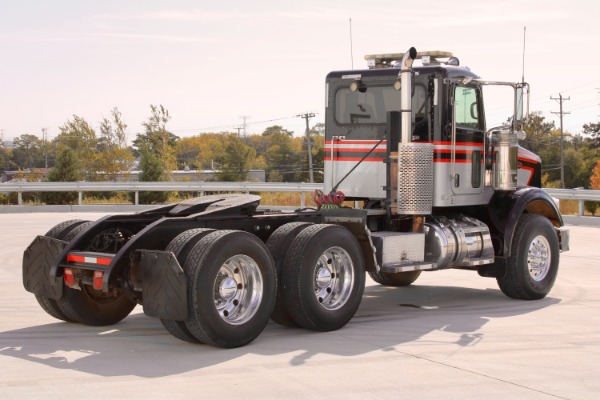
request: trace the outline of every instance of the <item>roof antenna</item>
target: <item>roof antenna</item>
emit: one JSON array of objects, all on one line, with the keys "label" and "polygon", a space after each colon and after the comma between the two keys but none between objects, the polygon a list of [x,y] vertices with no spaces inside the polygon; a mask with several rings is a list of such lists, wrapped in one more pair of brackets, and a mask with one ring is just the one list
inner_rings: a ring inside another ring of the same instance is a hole
[{"label": "roof antenna", "polygon": [[353,48],[352,29],[352,21],[350,17],[349,20],[349,25],[350,41],[350,45],[351,63],[351,67],[352,71],[354,69],[353,62]]},{"label": "roof antenna", "polygon": [[525,82],[524,77],[525,59],[525,53],[526,35],[526,26],[524,26],[523,43],[523,47],[522,66],[522,83],[524,83]]}]

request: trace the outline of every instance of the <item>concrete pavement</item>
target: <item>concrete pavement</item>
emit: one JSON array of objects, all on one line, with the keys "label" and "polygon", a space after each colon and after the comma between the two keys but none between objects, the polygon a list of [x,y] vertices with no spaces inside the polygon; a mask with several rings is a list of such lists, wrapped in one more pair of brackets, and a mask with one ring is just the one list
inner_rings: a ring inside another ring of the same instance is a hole
[{"label": "concrete pavement", "polygon": [[597,399],[600,390],[600,228],[571,226],[571,251],[562,254],[558,281],[547,299],[529,302],[508,299],[498,289],[495,281],[464,271],[424,272],[413,286],[406,288],[385,288],[369,280],[361,307],[355,317],[344,329],[328,334],[285,328],[271,322],[256,341],[243,348],[226,350],[179,341],[165,331],[159,321],[145,316],[139,307],[121,323],[108,327],[90,327],[57,321],[46,314],[38,305],[33,295],[23,290],[21,274],[21,253],[36,235],[43,233],[60,221],[74,218],[95,219],[103,215],[95,213],[0,214],[0,399],[64,399],[68,398],[159,399],[324,399]]}]

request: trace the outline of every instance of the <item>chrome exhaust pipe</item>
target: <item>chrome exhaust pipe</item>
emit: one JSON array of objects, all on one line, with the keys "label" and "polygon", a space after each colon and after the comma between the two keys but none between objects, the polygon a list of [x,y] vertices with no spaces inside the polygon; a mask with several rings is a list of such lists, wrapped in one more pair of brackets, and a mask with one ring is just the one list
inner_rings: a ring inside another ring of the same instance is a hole
[{"label": "chrome exhaust pipe", "polygon": [[404,55],[401,62],[401,70],[399,74],[401,81],[401,142],[405,144],[409,143],[411,141],[412,131],[412,87],[411,79],[412,65],[417,56],[417,50],[412,46]]}]

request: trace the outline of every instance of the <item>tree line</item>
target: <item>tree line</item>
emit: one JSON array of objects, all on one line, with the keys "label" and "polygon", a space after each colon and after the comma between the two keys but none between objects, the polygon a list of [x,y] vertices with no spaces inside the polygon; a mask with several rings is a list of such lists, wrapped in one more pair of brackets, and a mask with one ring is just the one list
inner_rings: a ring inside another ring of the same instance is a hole
[{"label": "tree line", "polygon": [[[0,145],[0,168],[7,170],[33,170],[47,166],[52,168],[45,178],[49,181],[113,181],[121,172],[131,170],[137,161],[140,181],[169,181],[172,170],[217,170],[216,179],[222,181],[245,181],[251,169],[265,169],[267,182],[309,182],[309,171],[306,135],[295,137],[292,132],[278,125],[268,127],[262,133],[241,137],[231,132],[207,132],[188,137],[178,137],[167,128],[172,116],[163,105],[150,105],[150,115],[142,124],[142,132],[138,133],[130,146],[127,141],[127,126],[117,108],[111,110],[110,117],[104,118],[97,128],[84,119],[75,115],[60,127],[60,134],[52,141],[45,141],[35,135],[24,134],[14,140],[12,149]],[[600,123],[584,124],[581,134],[566,133],[562,139],[564,180],[565,188],[581,188],[600,189]],[[561,134],[552,121],[547,121],[540,112],[532,114],[524,128],[528,138],[521,141],[521,145],[539,155],[542,160],[543,186],[548,187],[561,187]],[[309,131],[315,181],[323,182],[324,138],[324,124],[317,124]],[[149,203],[164,202],[168,193],[150,192],[142,195],[141,201]],[[68,202],[61,193],[47,193],[44,202]],[[35,180],[36,176],[23,174],[24,178]]]},{"label": "tree line", "polygon": [[[257,169],[265,170],[267,182],[309,182],[308,147],[306,135],[294,138],[294,133],[278,125],[268,127],[262,133],[241,137],[231,132],[207,132],[188,137],[178,137],[169,130],[168,126],[171,116],[167,108],[161,105],[150,105],[150,115],[142,124],[143,129],[128,146],[127,127],[118,108],[111,110],[110,117],[104,118],[97,129],[83,118],[75,115],[61,126],[59,135],[51,141],[44,140],[35,135],[24,134],[15,139],[11,149],[0,144],[0,167],[6,171],[15,170],[22,171],[20,178],[26,180],[39,180],[43,177],[33,171],[46,167],[52,168],[44,179],[48,181],[114,181],[123,171],[139,170],[138,180],[143,181],[169,181],[173,170],[214,170],[218,181],[246,181],[250,170]],[[309,132],[315,182],[323,182],[324,135],[324,124],[316,124]],[[75,194],[63,193],[42,194],[42,201],[63,204],[71,202]],[[168,193],[149,192],[140,194],[140,201],[144,203],[159,203],[167,200]]]}]

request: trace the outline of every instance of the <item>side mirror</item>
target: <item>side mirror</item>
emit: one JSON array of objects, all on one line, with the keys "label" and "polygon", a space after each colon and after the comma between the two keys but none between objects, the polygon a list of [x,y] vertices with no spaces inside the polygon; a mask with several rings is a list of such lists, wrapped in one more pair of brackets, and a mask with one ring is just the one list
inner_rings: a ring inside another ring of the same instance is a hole
[{"label": "side mirror", "polygon": [[520,123],[524,122],[528,115],[529,97],[529,85],[526,83],[521,83],[516,87],[515,92],[515,122]]},{"label": "side mirror", "polygon": [[523,118],[523,89],[522,87],[518,87],[515,92],[515,119],[520,122]]}]

